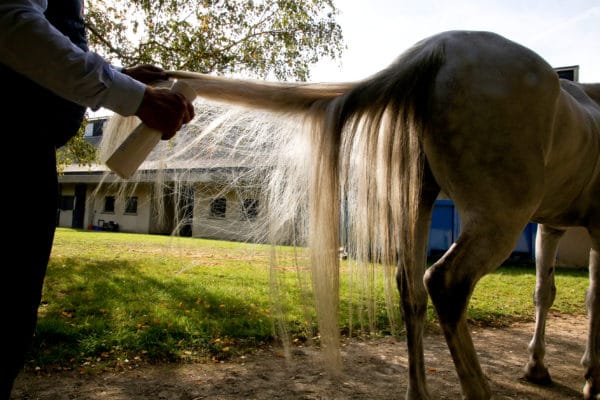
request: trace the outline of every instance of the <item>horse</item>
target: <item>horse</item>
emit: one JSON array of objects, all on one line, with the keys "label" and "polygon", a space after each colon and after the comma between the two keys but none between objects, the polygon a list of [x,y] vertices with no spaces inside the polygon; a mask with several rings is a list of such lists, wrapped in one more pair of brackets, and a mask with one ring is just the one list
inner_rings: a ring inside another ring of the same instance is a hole
[{"label": "horse", "polygon": [[[423,340],[427,303],[431,299],[454,363],[464,399],[491,399],[492,391],[480,365],[468,327],[466,310],[477,281],[497,268],[510,255],[527,223],[538,223],[536,242],[535,332],[528,347],[529,357],[524,368],[526,378],[539,384],[552,381],[545,360],[545,322],[555,296],[554,263],[560,237],[568,227],[586,227],[591,239],[587,301],[589,328],[586,349],[581,362],[585,370],[582,394],[585,400],[600,398],[600,84],[581,84],[560,79],[554,69],[537,53],[493,32],[456,30],[438,33],[414,44],[386,68],[361,81],[341,83],[298,83],[240,79],[183,71],[168,71],[172,79],[185,80],[203,99],[302,118],[310,145],[307,186],[311,258],[319,328],[326,348],[335,349],[339,333],[335,316],[338,308],[340,219],[343,203],[348,217],[350,255],[365,258],[377,253],[377,259],[395,269],[395,282],[406,332],[409,364],[406,400],[430,400],[426,382]],[[461,232],[455,242],[434,264],[427,268],[427,241],[434,202],[441,192],[453,200],[461,219]]]}]

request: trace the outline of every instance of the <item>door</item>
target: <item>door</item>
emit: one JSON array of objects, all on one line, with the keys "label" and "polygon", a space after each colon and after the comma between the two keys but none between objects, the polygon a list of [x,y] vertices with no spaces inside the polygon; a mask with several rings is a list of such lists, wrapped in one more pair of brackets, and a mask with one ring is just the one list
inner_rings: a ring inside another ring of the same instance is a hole
[{"label": "door", "polygon": [[72,215],[72,222],[71,227],[78,229],[84,229],[84,221],[86,198],[87,188],[87,184],[75,184],[75,202]]}]

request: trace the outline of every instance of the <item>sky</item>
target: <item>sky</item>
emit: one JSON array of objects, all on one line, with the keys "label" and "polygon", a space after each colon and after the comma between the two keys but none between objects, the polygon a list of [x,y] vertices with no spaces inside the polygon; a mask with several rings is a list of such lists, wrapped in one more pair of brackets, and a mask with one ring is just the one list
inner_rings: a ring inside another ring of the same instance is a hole
[{"label": "sky", "polygon": [[[405,50],[422,39],[443,31],[457,29],[493,31],[532,49],[554,67],[579,65],[579,82],[600,82],[600,0],[412,0],[333,0],[340,11],[337,21],[341,25],[346,48],[340,61],[323,60],[312,68],[310,82],[333,82],[361,80],[384,68]],[[112,113],[102,108],[91,116],[102,116]]]},{"label": "sky", "polygon": [[384,68],[405,50],[422,39],[443,31],[456,29],[493,31],[534,50],[554,67],[579,65],[579,82],[600,82],[600,0],[412,0],[338,0],[334,3],[340,11],[337,21],[341,26],[347,48],[339,64],[330,60],[321,62],[313,68],[310,80],[314,82],[360,80]]}]

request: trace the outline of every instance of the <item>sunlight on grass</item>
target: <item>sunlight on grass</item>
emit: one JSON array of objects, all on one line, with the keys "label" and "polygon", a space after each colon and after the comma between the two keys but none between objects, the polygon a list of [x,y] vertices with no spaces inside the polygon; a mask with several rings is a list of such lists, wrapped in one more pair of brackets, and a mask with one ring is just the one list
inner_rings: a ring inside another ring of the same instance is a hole
[{"label": "sunlight on grass", "polygon": [[[58,228],[45,286],[35,345],[29,365],[95,368],[122,366],[124,362],[133,363],[186,360],[221,360],[276,340],[276,307],[280,307],[291,339],[305,341],[317,335],[310,283],[299,279],[298,269],[306,276],[307,263],[302,252],[289,247],[279,247],[277,259],[280,301],[273,301],[269,278],[270,246],[265,245],[162,236],[77,230]],[[495,273],[483,278],[474,293],[468,310],[470,319],[483,324],[502,324],[533,318],[532,296],[535,280],[534,267],[502,267]],[[348,285],[347,263],[343,262],[340,324],[345,333],[392,334],[383,294],[383,285],[380,277],[372,290],[376,306],[372,309],[358,307]],[[562,313],[585,314],[584,297],[588,274],[584,271],[558,270],[557,275],[558,294],[553,310]],[[435,323],[435,314],[430,306],[428,314],[430,323]],[[394,317],[402,324],[396,306]]]},{"label": "sunlight on grass", "polygon": [[[530,321],[534,320],[534,312],[533,295],[535,287],[535,270],[534,266],[520,267],[506,266],[500,268],[496,272],[483,277],[477,286],[471,299],[469,310],[470,317],[475,320],[480,320],[490,323],[507,323],[507,321],[524,320]],[[556,281],[557,293],[555,301],[551,310],[556,312],[581,315],[586,315],[585,300],[585,295],[588,283],[587,272],[582,270],[559,269],[556,273]]]}]

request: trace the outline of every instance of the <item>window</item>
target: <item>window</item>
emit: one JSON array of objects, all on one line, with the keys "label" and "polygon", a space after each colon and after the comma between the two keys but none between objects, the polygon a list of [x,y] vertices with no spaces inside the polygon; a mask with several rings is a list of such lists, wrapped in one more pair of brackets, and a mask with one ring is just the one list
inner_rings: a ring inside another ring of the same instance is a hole
[{"label": "window", "polygon": [[254,199],[244,199],[242,205],[242,219],[247,220],[255,220],[258,214],[258,200]]},{"label": "window", "polygon": [[59,204],[59,208],[62,210],[73,210],[74,206],[74,201],[75,197],[71,195],[61,195],[60,197]]},{"label": "window", "polygon": [[98,119],[96,120],[88,121],[84,131],[84,136],[87,137],[97,137],[102,136],[103,132],[103,129],[106,122],[106,119]]},{"label": "window", "polygon": [[576,66],[571,66],[555,68],[554,69],[560,78],[569,80],[577,82],[579,79],[579,66],[575,65]]},{"label": "window", "polygon": [[103,120],[98,120],[94,121],[92,131],[92,136],[96,137],[98,136],[102,136],[103,132],[103,130],[106,120],[102,119]]},{"label": "window", "polygon": [[227,202],[225,198],[216,198],[211,201],[210,210],[210,217],[217,218],[225,218]]},{"label": "window", "polygon": [[115,197],[113,196],[107,196],[105,197],[104,206],[104,212],[107,212],[114,213],[115,209]]},{"label": "window", "polygon": [[128,197],[126,200],[125,213],[128,214],[136,214],[137,212],[138,197],[136,196],[132,196],[134,197]]}]

